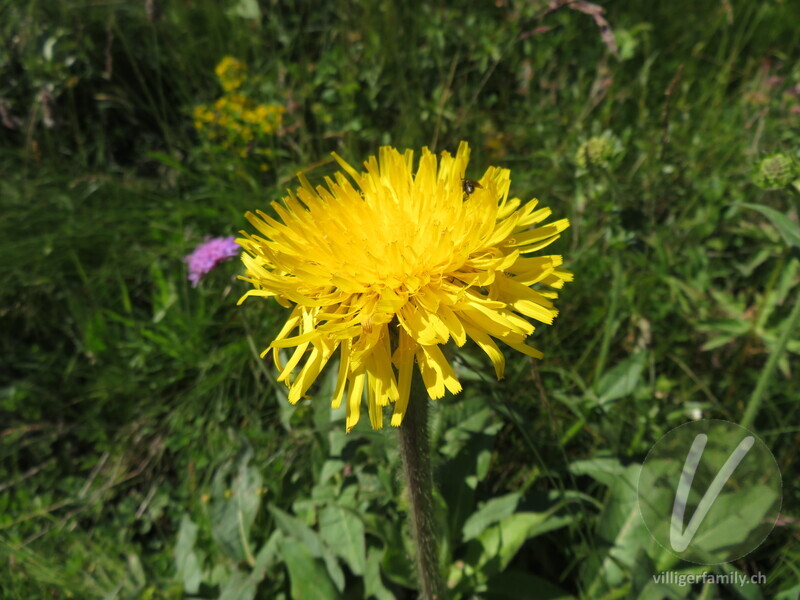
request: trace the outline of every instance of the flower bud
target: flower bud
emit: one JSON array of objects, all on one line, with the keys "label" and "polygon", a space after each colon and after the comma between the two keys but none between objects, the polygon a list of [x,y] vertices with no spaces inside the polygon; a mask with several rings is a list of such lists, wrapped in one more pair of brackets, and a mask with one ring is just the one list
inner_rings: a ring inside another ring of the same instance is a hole
[{"label": "flower bud", "polygon": [[585,169],[592,167],[607,169],[613,167],[614,159],[621,153],[621,146],[619,140],[612,134],[605,134],[600,136],[595,136],[583,142],[576,153],[575,160],[579,167]]},{"label": "flower bud", "polygon": [[767,189],[777,189],[784,188],[795,180],[798,176],[798,167],[796,162],[788,155],[781,153],[775,153],[762,159],[758,165],[757,170],[754,176],[754,182],[760,187]]}]

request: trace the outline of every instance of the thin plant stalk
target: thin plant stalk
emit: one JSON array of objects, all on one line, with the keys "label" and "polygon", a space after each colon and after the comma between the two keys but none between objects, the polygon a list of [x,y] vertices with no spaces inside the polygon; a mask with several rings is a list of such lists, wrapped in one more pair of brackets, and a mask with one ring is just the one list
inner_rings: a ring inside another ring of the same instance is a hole
[{"label": "thin plant stalk", "polygon": [[622,281],[622,271],[619,256],[614,258],[612,275],[611,294],[607,315],[603,330],[601,343],[595,368],[593,384],[595,391],[604,372],[615,327],[615,322],[619,297],[621,293]]},{"label": "thin plant stalk", "polygon": [[771,382],[779,360],[783,356],[785,349],[800,318],[800,293],[797,293],[794,306],[784,326],[776,346],[771,353],[748,402],[740,426],[750,428],[755,420],[767,391],[768,387]]},{"label": "thin plant stalk", "polygon": [[428,429],[428,399],[424,387],[415,382],[411,390],[408,408],[398,432],[404,472],[410,501],[410,512],[414,540],[416,547],[416,559],[421,591],[420,600],[445,600],[445,585],[439,563],[438,542],[434,512],[433,486]]}]

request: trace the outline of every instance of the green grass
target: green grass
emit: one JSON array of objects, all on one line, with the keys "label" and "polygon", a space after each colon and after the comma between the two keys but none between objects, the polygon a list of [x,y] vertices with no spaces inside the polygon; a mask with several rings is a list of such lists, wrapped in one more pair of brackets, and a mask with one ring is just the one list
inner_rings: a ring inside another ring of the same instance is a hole
[{"label": "green grass", "polygon": [[[17,124],[4,130],[0,158],[0,586],[2,598],[215,598],[234,583],[243,598],[304,598],[304,580],[317,580],[320,597],[415,598],[394,431],[371,432],[367,422],[345,437],[342,414],[328,410],[330,375],[314,389],[315,400],[289,406],[271,362],[258,359],[286,315],[280,306],[254,301],[235,307],[244,289],[236,261],[221,266],[193,290],[182,258],[207,235],[230,235],[247,226],[243,213],[279,199],[301,169],[316,183],[334,170],[330,150],[357,165],[382,144],[452,150],[465,138],[473,148],[470,176],[495,163],[512,169],[512,194],[537,198],[574,224],[554,247],[577,277],[561,294],[555,326],[538,328],[533,341],[547,356],[537,364],[508,354],[508,376],[498,384],[483,354],[470,346],[454,358],[465,392],[439,402],[433,416],[445,551],[455,564],[454,597],[526,598],[504,590],[556,587],[581,598],[657,598],[647,582],[663,565],[649,536],[623,535],[625,496],[570,467],[580,460],[607,459],[622,467],[639,464],[658,437],[700,410],[705,417],[741,421],[757,384],[766,392],[752,425],[774,452],[784,478],[784,519],[759,549],[733,565],[746,573],[765,572],[768,583],[748,591],[719,586],[673,589],[676,598],[796,598],[800,563],[796,519],[800,417],[797,332],[776,355],[800,290],[797,255],[767,218],[738,204],[768,205],[797,223],[798,202],[789,190],[763,191],[751,182],[752,169],[762,155],[778,150],[798,156],[799,10],[793,2],[608,2],[606,16],[619,44],[619,58],[609,53],[591,16],[566,8],[547,14],[545,4],[490,3],[459,8],[433,3],[163,2],[161,19],[150,21],[142,3],[87,3],[62,1],[0,4],[0,103]],[[274,140],[272,167],[266,174],[217,148],[201,147],[191,125],[191,107],[220,97],[213,66],[227,54],[249,63],[254,100],[286,105],[285,133]],[[519,493],[512,514],[551,510],[546,527],[510,556],[483,557],[479,542],[463,538],[462,525],[486,502]],[[605,168],[580,169],[575,157],[582,142],[608,130],[621,141],[621,154]],[[230,494],[247,501],[242,530],[230,527],[242,516],[230,510]],[[338,546],[344,526],[356,543]]]}]

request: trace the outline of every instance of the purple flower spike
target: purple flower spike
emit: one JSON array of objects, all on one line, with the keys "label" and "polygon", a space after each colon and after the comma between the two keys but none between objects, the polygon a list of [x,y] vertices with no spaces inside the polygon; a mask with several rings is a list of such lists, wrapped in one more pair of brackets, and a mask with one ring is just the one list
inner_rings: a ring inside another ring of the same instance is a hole
[{"label": "purple flower spike", "polygon": [[196,287],[201,279],[215,267],[218,263],[236,256],[241,252],[241,248],[235,241],[234,236],[212,238],[209,236],[190,254],[184,258],[189,268],[189,274],[188,278],[191,282],[193,287]]}]

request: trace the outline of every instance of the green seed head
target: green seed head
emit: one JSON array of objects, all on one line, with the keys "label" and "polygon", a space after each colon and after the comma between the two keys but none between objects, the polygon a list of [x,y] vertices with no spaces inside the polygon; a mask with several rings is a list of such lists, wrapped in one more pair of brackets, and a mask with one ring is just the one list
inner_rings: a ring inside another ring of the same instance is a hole
[{"label": "green seed head", "polygon": [[784,188],[795,180],[798,176],[798,167],[796,162],[788,155],[781,153],[777,153],[766,157],[759,162],[754,178],[754,182],[761,187],[765,189],[777,189]]},{"label": "green seed head", "polygon": [[595,167],[608,168],[612,166],[612,162],[620,152],[620,142],[614,135],[602,135],[593,137],[582,143],[575,156],[575,160],[579,167],[585,169],[589,167]]}]

